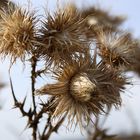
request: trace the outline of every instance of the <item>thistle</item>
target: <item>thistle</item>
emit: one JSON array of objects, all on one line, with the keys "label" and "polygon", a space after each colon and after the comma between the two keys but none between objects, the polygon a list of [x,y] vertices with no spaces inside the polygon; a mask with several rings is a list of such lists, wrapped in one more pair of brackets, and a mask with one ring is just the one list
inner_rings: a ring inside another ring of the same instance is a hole
[{"label": "thistle", "polygon": [[50,84],[46,85],[39,90],[37,91],[41,94],[48,94],[54,97],[55,98],[53,102],[50,106],[54,108],[55,106],[55,110],[53,114],[53,117],[63,116],[64,114],[68,116],[69,124],[73,124],[75,119],[73,118],[76,118],[76,124],[78,123],[80,126],[87,125],[91,118],[92,113],[96,116],[100,113],[105,111],[104,107],[107,106],[109,109],[113,105],[117,107],[121,104],[120,92],[124,90],[124,86],[126,83],[125,78],[122,77],[118,71],[113,71],[107,68],[102,62],[98,64],[93,64],[88,59],[86,62],[84,58],[80,58],[79,60],[74,60],[69,63],[64,64],[60,69],[54,71],[54,76],[57,81],[55,84]]},{"label": "thistle", "polygon": [[41,30],[41,35],[40,39],[43,46],[39,48],[40,55],[42,55],[45,59],[45,60],[53,62],[56,64],[66,60],[67,61],[71,60],[74,57],[78,55],[78,53],[83,53],[85,54],[89,50],[88,45],[89,42],[85,36],[85,33],[86,31],[84,27],[84,19],[81,18],[79,13],[76,8],[72,5],[68,5],[70,6],[67,6],[63,9],[59,9],[55,12],[53,16],[49,14],[47,16],[43,22],[43,26]]},{"label": "thistle", "polygon": [[87,25],[91,26],[91,25],[104,27],[104,29],[108,29],[106,28],[111,27],[114,29],[115,29],[120,25],[123,23],[124,19],[124,17],[120,16],[111,16],[109,13],[109,12],[94,6],[91,6],[91,7],[83,9],[79,11],[81,13],[82,17],[87,19]]},{"label": "thistle", "polygon": [[[4,58],[9,56],[12,62],[15,62],[18,58],[23,61],[25,65],[30,64],[30,68],[26,67],[30,72],[30,93],[21,100],[19,101],[15,95],[14,88],[18,87],[14,85],[9,70],[9,78],[14,104],[14,108],[18,108],[22,116],[27,118],[27,128],[30,128],[32,132],[32,140],[48,140],[53,132],[57,132],[59,128],[67,117],[68,121],[68,128],[74,125],[78,125],[82,128],[87,128],[92,121],[95,125],[93,126],[96,127],[97,122],[93,121],[93,116],[97,118],[97,121],[100,114],[108,114],[108,111],[113,107],[117,108],[121,106],[121,92],[125,92],[125,85],[129,83],[124,74],[127,70],[132,70],[140,73],[139,56],[140,49],[138,41],[132,37],[132,34],[119,30],[119,26],[123,22],[124,18],[117,16],[112,16],[106,11],[92,7],[80,11],[76,6],[71,4],[62,8],[59,7],[53,14],[47,12],[46,16],[38,20],[34,13],[19,7],[13,3],[6,4],[10,2],[1,0],[0,6],[4,7],[0,10],[0,55]],[[35,89],[39,86],[38,81],[39,77],[46,78],[43,74],[47,74],[47,81],[51,79],[48,78],[54,78],[54,83],[45,84],[41,89]],[[102,136],[106,136],[106,130],[103,129],[103,131],[95,132],[95,139],[102,138]],[[0,90],[4,85],[0,83]],[[40,98],[36,98],[36,94],[40,96]],[[96,61],[96,57],[98,57],[98,64]],[[29,104],[28,96],[31,99]],[[41,121],[45,119],[43,124],[43,126]],[[42,97],[43,94],[46,98]],[[25,63],[26,61],[30,63]]]},{"label": "thistle", "polygon": [[0,24],[0,55],[1,53],[4,57],[6,56],[10,56],[12,61],[14,61],[18,58],[24,59],[26,53],[30,53],[36,41],[35,36],[36,31],[35,28],[35,18],[33,14],[31,14],[25,10],[23,10],[20,8],[16,6],[13,8],[14,7],[10,8],[9,6],[8,11],[6,8],[6,12],[4,9],[0,11],[0,17],[1,15]]},{"label": "thistle", "polygon": [[111,29],[107,31],[104,31],[101,29],[97,31],[97,46],[99,50],[99,54],[102,58],[105,63],[110,65],[116,68],[119,68],[121,66],[129,66],[133,64],[134,64],[135,60],[134,57],[136,52],[135,52],[137,47],[137,43],[136,41],[132,39],[131,34],[123,32],[117,31],[119,32],[112,32]]}]

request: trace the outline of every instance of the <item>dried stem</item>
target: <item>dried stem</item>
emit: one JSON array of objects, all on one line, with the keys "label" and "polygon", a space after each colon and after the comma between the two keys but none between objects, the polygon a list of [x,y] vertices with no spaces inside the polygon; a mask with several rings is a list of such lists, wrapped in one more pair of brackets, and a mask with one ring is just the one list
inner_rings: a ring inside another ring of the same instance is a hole
[{"label": "dried stem", "polygon": [[[65,115],[55,126],[52,126],[51,122],[49,125],[49,129],[46,135],[45,134],[46,129],[47,131],[47,125],[44,129],[43,134],[41,139],[39,140],[49,140],[50,137],[53,132],[57,132],[60,126],[61,126],[65,119]],[[50,118],[51,118],[51,117],[50,116]],[[49,119],[48,118],[48,120],[49,120]]]},{"label": "dried stem", "polygon": [[[35,97],[35,93],[34,95],[35,89],[36,75],[36,69],[37,63],[37,59],[35,55],[33,55],[31,59],[31,69],[32,67],[31,74],[31,88],[32,92],[31,90],[32,94],[33,107],[34,117],[34,121],[36,117],[36,110]],[[37,123],[34,123],[33,127],[32,125],[33,131],[33,135],[32,133],[33,139],[34,140],[38,139],[37,138]]]},{"label": "dried stem", "polygon": [[36,80],[35,82],[36,76],[36,70],[37,60],[36,56],[33,55],[31,59],[31,69],[32,67],[31,74],[31,87],[32,93],[33,107],[35,109],[33,109],[36,115],[36,111],[35,98],[35,94],[34,96],[35,88],[35,84]]}]

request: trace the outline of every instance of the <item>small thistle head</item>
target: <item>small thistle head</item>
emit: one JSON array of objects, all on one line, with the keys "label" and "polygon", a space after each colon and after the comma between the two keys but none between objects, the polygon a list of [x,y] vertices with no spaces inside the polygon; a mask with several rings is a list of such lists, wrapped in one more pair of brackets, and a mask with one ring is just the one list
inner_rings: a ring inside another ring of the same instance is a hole
[{"label": "small thistle head", "polygon": [[108,11],[102,10],[103,9],[96,7],[98,6],[91,6],[91,7],[84,9],[81,10],[81,14],[83,18],[87,18],[87,24],[90,26],[94,25],[95,26],[103,26],[104,28],[111,27],[115,29],[117,27],[124,21],[124,17],[118,16],[111,16]]},{"label": "small thistle head", "polygon": [[35,18],[33,14],[31,14],[25,10],[23,10],[20,8],[16,6],[13,8],[8,7],[10,8],[8,10],[4,10],[4,9],[0,11],[0,17],[1,15],[0,24],[0,52],[4,57],[9,55],[14,62],[17,59],[15,58],[19,58],[23,59],[24,58],[26,53],[30,51],[34,44],[35,40]]},{"label": "small thistle head", "polygon": [[112,32],[111,29],[107,31],[99,30],[97,32],[97,46],[99,50],[99,54],[102,58],[104,62],[116,68],[119,68],[119,66],[127,66],[133,64],[135,60],[134,59],[135,50],[137,43],[133,40],[132,39],[131,35],[129,33],[117,32]]},{"label": "small thistle head", "polygon": [[71,60],[72,57],[77,55],[77,53],[86,53],[88,49],[88,45],[87,44],[88,42],[85,36],[85,32],[84,23],[83,25],[84,20],[81,18],[79,13],[76,8],[72,5],[69,5],[64,8],[60,9],[59,9],[55,12],[53,16],[49,14],[47,15],[46,19],[47,20],[43,22],[43,27],[41,30],[41,43],[44,45],[40,48],[39,46],[39,53],[41,50],[41,55],[42,55],[46,58],[54,62],[66,60]]},{"label": "small thistle head", "polygon": [[57,81],[55,84],[50,84],[46,85],[39,90],[37,91],[41,94],[48,94],[55,98],[51,106],[56,108],[53,114],[54,117],[62,116],[65,114],[67,115],[70,123],[73,124],[74,120],[76,117],[76,121],[80,126],[87,125],[89,121],[92,114],[97,115],[101,112],[105,112],[104,108],[106,105],[109,109],[113,105],[117,106],[121,104],[120,93],[120,91],[124,90],[124,86],[126,82],[124,78],[122,77],[118,71],[117,72],[107,68],[103,63],[95,64],[94,67],[90,60],[89,62],[82,58],[78,59],[80,60],[74,60],[70,62],[65,64],[59,69],[54,71],[54,76]]}]

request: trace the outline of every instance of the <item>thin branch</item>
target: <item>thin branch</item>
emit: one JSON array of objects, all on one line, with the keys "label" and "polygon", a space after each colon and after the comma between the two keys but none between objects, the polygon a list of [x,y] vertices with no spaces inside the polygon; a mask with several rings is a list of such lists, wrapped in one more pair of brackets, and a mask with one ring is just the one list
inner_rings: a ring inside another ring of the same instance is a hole
[{"label": "thin branch", "polygon": [[35,86],[36,72],[37,58],[34,56],[32,56],[31,61],[31,66],[32,70],[31,71],[31,87],[32,93],[33,107],[35,109],[33,109],[36,115],[36,111],[35,98],[35,93],[34,95],[35,90]]},{"label": "thin branch", "polygon": [[[31,72],[31,88],[32,96],[33,106],[34,118],[35,120],[36,114],[36,110],[35,95],[35,87],[36,77],[36,73],[37,59],[35,55],[32,55],[31,62],[31,69],[32,67]],[[37,125],[39,124],[35,123],[32,125],[33,130],[32,137],[33,135],[33,140],[37,140]]]},{"label": "thin branch", "polygon": [[[64,121],[65,120],[65,116],[53,127],[51,123],[50,122],[49,129],[46,135],[44,135],[46,134],[42,135],[42,138],[39,140],[49,140],[50,137],[53,132],[57,132],[59,128]],[[45,127],[45,129],[46,129],[46,128]]]}]

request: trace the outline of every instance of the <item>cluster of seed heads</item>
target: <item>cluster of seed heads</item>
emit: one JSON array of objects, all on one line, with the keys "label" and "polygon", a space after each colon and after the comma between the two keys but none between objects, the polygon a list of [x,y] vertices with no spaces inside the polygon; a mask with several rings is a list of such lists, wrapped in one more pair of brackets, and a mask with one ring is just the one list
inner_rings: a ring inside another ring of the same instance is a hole
[{"label": "cluster of seed heads", "polygon": [[[24,115],[24,116],[28,116],[28,112],[30,114],[29,123],[34,129],[33,136],[35,140],[36,137],[37,125],[43,113],[49,114],[48,115],[49,120],[46,128],[41,138],[48,138],[51,132],[55,131],[56,127],[53,128],[51,121],[56,118],[61,118],[59,124],[61,124],[63,119],[67,117],[70,126],[75,122],[83,127],[89,123],[92,120],[91,115],[97,116],[101,113],[106,112],[106,106],[109,110],[113,106],[117,107],[121,105],[121,100],[120,93],[125,91],[125,85],[129,83],[124,74],[127,71],[132,70],[140,74],[139,67],[140,67],[138,63],[140,58],[138,54],[140,50],[138,40],[134,38],[130,33],[120,30],[119,26],[120,26],[124,19],[122,17],[109,15],[108,12],[102,10],[94,7],[87,9],[78,9],[75,5],[71,4],[68,5],[63,8],[59,7],[53,14],[47,12],[43,19],[39,18],[35,14],[12,3],[7,5],[6,9],[1,7],[0,14],[0,53],[1,57],[8,57],[12,60],[11,63],[16,62],[18,58],[24,62],[30,60],[32,68],[31,74],[32,84],[32,92],[34,109],[29,112],[23,111],[23,106],[18,106]],[[39,89],[35,89],[36,78],[42,74],[46,74],[46,72],[51,72],[52,76],[56,81],[54,84],[46,84]],[[36,106],[36,102],[34,96],[39,96],[45,95],[49,96],[48,102],[42,104],[42,110],[37,113]],[[39,62],[44,62],[44,69],[37,71],[36,67]],[[40,23],[41,27],[37,27],[38,23]],[[94,46],[94,51],[90,49]],[[47,134],[44,133],[48,130]],[[98,61],[97,57],[100,57]]]}]

